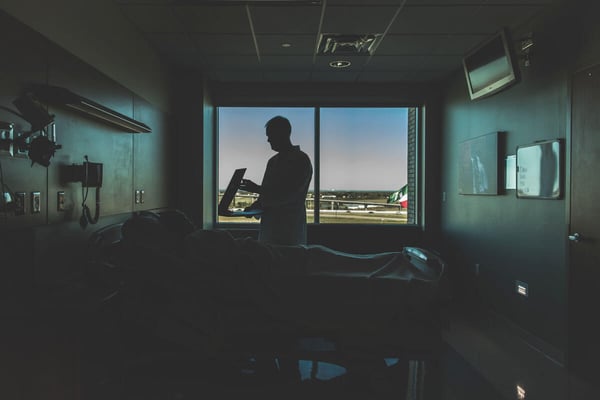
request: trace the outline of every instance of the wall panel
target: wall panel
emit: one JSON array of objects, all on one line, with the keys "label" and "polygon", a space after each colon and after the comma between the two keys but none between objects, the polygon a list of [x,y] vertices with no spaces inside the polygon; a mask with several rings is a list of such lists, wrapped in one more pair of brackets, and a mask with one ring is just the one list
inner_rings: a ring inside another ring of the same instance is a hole
[{"label": "wall panel", "polygon": [[[45,81],[47,74],[47,42],[34,33],[25,29],[16,21],[0,11],[0,52],[8,56],[0,65],[0,105],[16,110],[12,103],[21,93],[22,86],[31,81]],[[46,208],[42,207],[40,214],[30,214],[30,191],[40,191],[42,195],[42,202],[47,196],[47,170],[39,165],[32,166],[26,156],[10,157],[4,152],[0,152],[0,158],[5,184],[14,192],[26,192],[26,214],[17,218],[9,214],[0,214],[0,226],[14,227],[28,225],[42,224],[46,222]],[[0,120],[14,123],[14,133],[30,131],[30,124],[18,117],[0,108]]]},{"label": "wall panel", "polygon": [[[566,196],[559,200],[518,199],[514,190],[506,190],[497,196],[471,196],[458,194],[459,145],[462,141],[495,131],[504,131],[505,146],[500,155],[503,167],[505,157],[516,153],[517,146],[545,139],[568,138],[569,126],[569,73],[574,68],[575,50],[580,45],[574,40],[582,28],[574,20],[571,13],[563,9],[530,22],[512,35],[516,47],[520,36],[533,31],[535,40],[535,51],[531,54],[531,67],[520,66],[522,77],[520,83],[491,97],[474,101],[469,100],[464,76],[459,72],[448,84],[444,101],[441,182],[446,201],[442,202],[441,221],[442,241],[448,254],[452,254],[457,281],[461,289],[456,293],[472,293],[475,297],[468,300],[473,304],[484,304],[504,316],[547,346],[547,350],[564,359],[567,333],[567,280],[566,246],[568,207],[568,187]],[[516,295],[515,280],[525,281],[529,286],[529,297]],[[476,274],[475,264],[479,264],[479,275]]]},{"label": "wall panel", "polygon": [[[91,162],[103,163],[104,173],[101,191],[101,215],[108,215],[131,210],[132,198],[131,188],[133,169],[133,141],[132,134],[93,119],[80,113],[58,106],[50,106],[50,112],[56,115],[57,142],[63,146],[57,153],[53,165],[49,170],[50,222],[55,222],[80,216],[82,196],[80,183],[66,183],[61,176],[61,166],[83,163],[86,154]],[[64,51],[58,50],[50,56],[48,80],[48,84],[64,87],[80,95],[103,105],[129,117],[133,117],[133,95],[127,90],[89,66]],[[56,211],[56,192],[63,189],[69,202],[76,210],[71,215]],[[94,212],[94,189],[89,189],[86,205]]]},{"label": "wall panel", "polygon": [[133,190],[144,190],[143,203],[133,205],[134,210],[150,209],[167,207],[173,203],[174,189],[171,178],[173,171],[173,142],[175,134],[175,126],[167,115],[156,109],[139,97],[134,97],[134,118],[145,123],[152,128],[152,132],[133,135],[134,162],[133,175]]}]

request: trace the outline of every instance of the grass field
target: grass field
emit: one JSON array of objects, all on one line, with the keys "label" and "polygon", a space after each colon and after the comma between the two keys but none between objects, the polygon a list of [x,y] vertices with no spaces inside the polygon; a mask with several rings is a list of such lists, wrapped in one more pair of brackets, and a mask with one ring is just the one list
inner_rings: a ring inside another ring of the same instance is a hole
[{"label": "grass field", "polygon": [[[387,204],[387,198],[385,193],[373,192],[374,193],[345,194],[344,198],[338,197],[333,198],[321,199],[320,204],[320,223],[361,224],[407,224],[407,211],[397,206]],[[223,217],[219,216],[217,222],[220,223],[259,223],[259,220],[255,218],[237,217]],[[248,196],[236,196],[233,203],[236,209],[242,209],[248,206],[254,201],[254,197]],[[311,208],[307,208],[307,223],[314,223],[313,199],[307,199],[307,205]],[[368,203],[368,205],[362,203]]]}]

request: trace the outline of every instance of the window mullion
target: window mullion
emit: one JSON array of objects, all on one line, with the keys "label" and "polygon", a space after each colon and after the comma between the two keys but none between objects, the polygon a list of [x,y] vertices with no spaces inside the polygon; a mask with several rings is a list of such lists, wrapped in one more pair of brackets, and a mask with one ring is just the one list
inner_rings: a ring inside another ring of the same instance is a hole
[{"label": "window mullion", "polygon": [[314,130],[315,134],[314,141],[314,158],[313,162],[314,170],[314,180],[313,201],[314,223],[320,223],[320,153],[320,107],[315,107],[314,118]]}]

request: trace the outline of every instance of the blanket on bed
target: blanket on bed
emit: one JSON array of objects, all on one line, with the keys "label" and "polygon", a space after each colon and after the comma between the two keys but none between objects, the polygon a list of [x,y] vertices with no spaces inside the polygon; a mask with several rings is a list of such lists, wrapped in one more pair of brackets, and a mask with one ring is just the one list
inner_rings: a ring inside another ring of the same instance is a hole
[{"label": "blanket on bed", "polygon": [[406,252],[391,252],[371,254],[354,254],[342,252],[318,245],[281,246],[265,244],[249,238],[235,239],[227,231],[211,230],[197,230],[186,236],[183,258],[193,266],[205,270],[213,279],[214,295],[251,302],[268,314],[303,325],[335,328],[368,324],[372,326],[385,326],[392,321],[409,317],[427,319],[437,306],[444,287],[446,265],[438,258],[428,253],[428,260],[417,259]]}]

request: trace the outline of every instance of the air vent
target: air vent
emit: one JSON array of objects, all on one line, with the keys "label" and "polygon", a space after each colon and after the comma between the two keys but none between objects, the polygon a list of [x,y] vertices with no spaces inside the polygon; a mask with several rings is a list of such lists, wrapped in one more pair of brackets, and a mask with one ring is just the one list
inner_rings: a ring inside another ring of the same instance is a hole
[{"label": "air vent", "polygon": [[382,38],[382,34],[322,34],[319,41],[318,52],[319,55],[371,55],[374,51],[377,45]]}]

